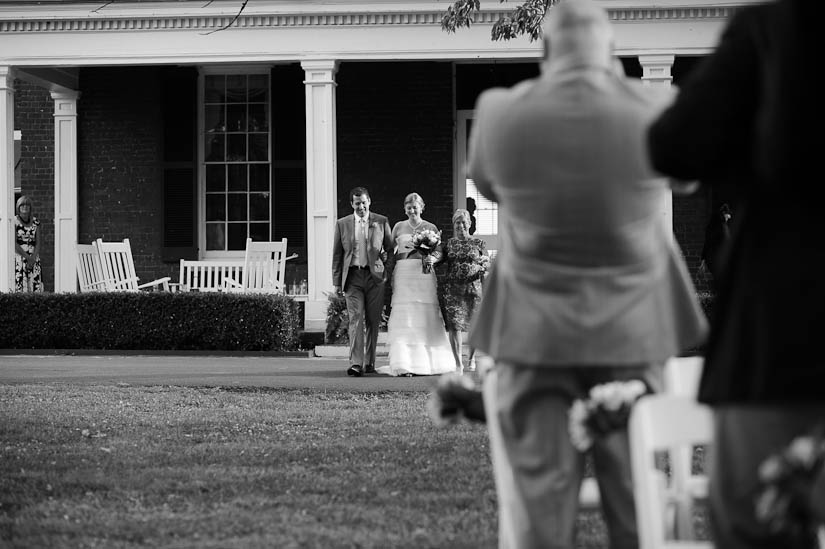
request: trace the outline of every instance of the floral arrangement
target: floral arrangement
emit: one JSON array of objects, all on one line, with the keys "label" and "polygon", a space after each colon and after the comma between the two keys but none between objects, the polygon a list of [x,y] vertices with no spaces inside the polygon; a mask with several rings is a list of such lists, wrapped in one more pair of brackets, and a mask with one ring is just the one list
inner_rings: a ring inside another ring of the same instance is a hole
[{"label": "floral arrangement", "polygon": [[463,417],[473,421],[486,422],[486,416],[484,411],[482,394],[475,381],[471,377],[456,373],[441,375],[427,402],[427,411],[430,418],[437,426],[441,427],[458,422]]},{"label": "floral arrangement", "polygon": [[[422,259],[433,253],[441,242],[441,237],[440,232],[437,232],[430,229],[426,229],[415,233],[414,233],[411,240],[412,247],[422,255]],[[422,260],[423,273],[427,273],[432,272],[432,266]]]},{"label": "floral arrangement", "polygon": [[767,458],[761,465],[757,473],[763,486],[757,496],[755,509],[757,518],[768,526],[772,533],[784,537],[789,545],[798,546],[812,545],[822,524],[818,524],[822,519],[822,514],[818,516],[814,507],[812,490],[818,475],[825,475],[825,439],[823,435],[824,426],[814,434],[797,437],[783,450]]},{"label": "floral arrangement", "polygon": [[457,281],[464,282],[472,282],[481,278],[486,273],[490,263],[489,255],[479,255],[472,263],[464,262],[459,263],[455,266],[455,270],[453,275]]},{"label": "floral arrangement", "polygon": [[579,399],[575,400],[568,413],[568,429],[571,440],[575,448],[581,452],[585,452],[590,449],[596,437],[605,435],[613,431],[627,427],[631,407],[636,400],[647,392],[647,386],[639,380],[609,382],[592,387],[586,400]]}]

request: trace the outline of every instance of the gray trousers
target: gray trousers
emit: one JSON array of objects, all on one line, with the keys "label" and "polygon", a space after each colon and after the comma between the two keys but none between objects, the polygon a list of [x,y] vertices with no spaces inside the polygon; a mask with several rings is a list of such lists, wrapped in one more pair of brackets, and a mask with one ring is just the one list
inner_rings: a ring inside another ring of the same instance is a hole
[{"label": "gray trousers", "polygon": [[[583,398],[594,385],[617,380],[642,379],[655,391],[661,390],[661,366],[620,367],[530,367],[498,362],[485,378],[483,389],[499,512],[499,549],[573,549],[576,519],[585,456],[573,447],[568,432],[568,411],[574,399]],[[638,544],[628,437],[625,429],[595,441],[592,451],[594,468],[601,495],[602,507],[612,549],[636,549]]]},{"label": "gray trousers", "polygon": [[758,477],[758,467],[768,456],[780,451],[798,436],[807,434],[816,425],[825,421],[825,404],[814,405],[762,406],[725,406],[714,409],[714,441],[710,451],[710,498],[712,534],[716,547],[727,549],[814,549],[817,544],[793,544],[787,540],[770,534],[765,526],[756,519],[754,501],[761,487]]},{"label": "gray trousers", "polygon": [[347,277],[347,284],[344,291],[349,319],[348,332],[350,344],[350,364],[365,365],[375,365],[376,347],[385,297],[385,287],[383,282],[379,282],[373,277],[368,269],[351,268]]}]

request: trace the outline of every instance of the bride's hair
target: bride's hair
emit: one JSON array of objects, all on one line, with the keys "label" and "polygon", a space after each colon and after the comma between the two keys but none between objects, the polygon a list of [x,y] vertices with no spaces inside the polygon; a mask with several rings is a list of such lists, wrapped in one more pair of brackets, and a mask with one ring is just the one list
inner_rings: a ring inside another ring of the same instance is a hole
[{"label": "bride's hair", "polygon": [[409,194],[405,198],[404,202],[404,206],[410,203],[416,202],[419,206],[422,213],[424,210],[425,204],[421,196],[417,193],[414,192]]}]

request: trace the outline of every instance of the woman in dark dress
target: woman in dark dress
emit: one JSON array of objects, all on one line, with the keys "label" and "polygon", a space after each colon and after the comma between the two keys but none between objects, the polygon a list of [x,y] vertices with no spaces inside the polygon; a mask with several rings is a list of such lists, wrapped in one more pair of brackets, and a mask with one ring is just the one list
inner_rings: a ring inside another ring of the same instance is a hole
[{"label": "woman in dark dress", "polygon": [[[469,212],[465,209],[457,209],[452,218],[454,237],[448,240],[443,249],[444,254],[442,260],[446,265],[445,279],[441,289],[443,315],[458,372],[463,370],[461,353],[462,341],[462,333],[468,330],[471,319],[481,300],[483,277],[489,265],[489,257],[484,241],[470,236],[469,231],[471,221]],[[475,371],[475,349],[470,348],[468,358],[468,371]]]}]

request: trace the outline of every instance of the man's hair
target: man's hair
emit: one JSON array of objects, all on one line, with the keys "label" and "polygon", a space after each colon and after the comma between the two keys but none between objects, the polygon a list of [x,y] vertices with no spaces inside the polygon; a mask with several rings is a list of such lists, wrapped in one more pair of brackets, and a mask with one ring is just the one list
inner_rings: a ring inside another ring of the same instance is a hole
[{"label": "man's hair", "polygon": [[543,25],[543,36],[545,51],[545,56],[550,55],[560,56],[581,54],[586,56],[602,54],[600,49],[611,46],[613,33],[607,13],[604,9],[591,0],[562,0],[549,9]]},{"label": "man's hair", "polygon": [[359,186],[352,189],[349,194],[350,198],[350,202],[352,202],[356,196],[360,196],[363,195],[370,199],[369,191],[364,187]]}]

